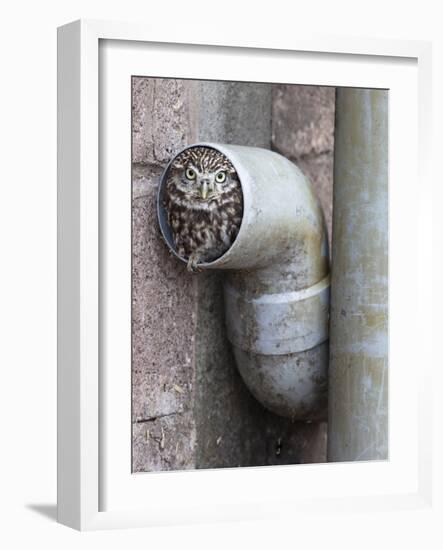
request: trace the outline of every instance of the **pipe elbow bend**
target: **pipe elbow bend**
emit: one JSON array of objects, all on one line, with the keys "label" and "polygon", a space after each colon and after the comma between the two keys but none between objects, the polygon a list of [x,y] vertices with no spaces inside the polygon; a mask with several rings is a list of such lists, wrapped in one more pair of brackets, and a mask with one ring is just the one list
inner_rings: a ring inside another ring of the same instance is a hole
[{"label": "pipe elbow bend", "polygon": [[[309,182],[296,165],[277,153],[260,148],[210,143],[200,143],[192,145],[211,147],[227,156],[237,171],[243,194],[243,217],[237,237],[227,252],[212,262],[199,265],[204,269],[225,269],[224,288],[226,326],[228,338],[233,346],[237,366],[244,381],[257,400],[274,413],[297,420],[314,421],[326,419],[327,407],[329,296],[329,257],[327,233],[322,210]],[[161,231],[169,247],[180,258],[175,251],[163,206],[162,194],[167,167],[160,182],[158,198],[158,214]]]}]

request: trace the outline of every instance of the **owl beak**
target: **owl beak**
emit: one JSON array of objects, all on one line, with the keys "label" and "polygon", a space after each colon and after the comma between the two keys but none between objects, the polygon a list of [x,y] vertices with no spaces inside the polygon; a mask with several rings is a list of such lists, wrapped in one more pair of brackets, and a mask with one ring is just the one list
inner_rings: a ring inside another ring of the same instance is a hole
[{"label": "owl beak", "polygon": [[208,194],[208,184],[205,180],[204,182],[202,182],[200,189],[201,195],[203,199],[206,199]]}]

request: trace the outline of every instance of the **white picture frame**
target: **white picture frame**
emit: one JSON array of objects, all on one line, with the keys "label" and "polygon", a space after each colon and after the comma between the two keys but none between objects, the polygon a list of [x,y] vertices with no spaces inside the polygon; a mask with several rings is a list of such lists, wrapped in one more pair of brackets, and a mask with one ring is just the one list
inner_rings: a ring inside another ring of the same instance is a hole
[{"label": "white picture frame", "polygon": [[[395,300],[391,300],[390,339],[411,338],[406,355],[392,345],[399,363],[405,359],[403,398],[395,399],[396,386],[389,388],[398,407],[391,416],[390,462],[230,469],[192,472],[166,472],[132,475],[127,461],[131,439],[125,439],[130,425],[130,388],[127,377],[122,379],[111,366],[105,380],[100,345],[103,317],[100,305],[110,300],[109,285],[128,285],[126,269],[113,281],[102,284],[103,270],[121,254],[131,255],[127,245],[129,211],[123,211],[127,195],[100,193],[100,159],[103,154],[99,122],[110,103],[124,106],[130,85],[103,100],[99,93],[99,81],[105,86],[131,74],[166,77],[232,79],[255,80],[259,65],[263,81],[291,82],[288,65],[295,58],[299,70],[298,83],[383,87],[391,81],[398,101],[392,109],[395,148],[390,149],[394,178],[404,178],[403,197],[395,185],[390,191],[394,228],[400,227],[403,216],[425,201],[431,116],[430,107],[431,52],[429,43],[340,37],[317,37],[302,33],[294,37],[264,38],[257,42],[228,41],[197,44],[186,33],[170,35],[135,24],[95,21],[78,21],[58,29],[58,185],[58,217],[59,221],[58,260],[59,293],[58,322],[58,521],[81,530],[283,516],[331,509],[343,511],[358,508],[365,511],[430,506],[432,487],[430,460],[430,360],[426,361],[426,330],[418,322],[402,323]],[[395,259],[391,257],[391,275],[402,290],[410,289],[411,309],[418,320],[426,307],[423,273],[412,270],[401,279],[397,275],[406,250],[401,245]],[[115,113],[115,128],[122,141],[108,140],[109,151],[118,150],[111,177],[130,178],[128,149],[130,130],[127,109]],[[408,253],[415,263],[425,260],[430,248],[422,245],[431,234],[427,220],[419,215],[415,226],[403,228],[405,235],[412,238]],[[100,223],[99,213],[105,208],[112,217],[120,233],[113,258],[104,255],[103,235],[110,227]],[[122,338],[113,351],[126,361],[128,357],[128,302],[115,303],[121,324],[112,329],[122,331]],[[410,130],[416,141],[400,136],[401,110],[413,105],[419,120]],[[396,250],[404,236],[391,232],[390,250]],[[403,418],[411,430],[408,439],[397,432]],[[180,54],[199,56],[200,63],[182,63]],[[421,370],[415,373],[413,362],[421,348]],[[256,56],[257,64],[240,64],[245,55]],[[405,149],[410,153],[408,168],[400,161]],[[230,74],[223,72],[223,56],[229,58]],[[144,73],[134,67],[147,63]],[[401,198],[402,213],[395,208]],[[163,53],[166,45],[174,55]]]}]

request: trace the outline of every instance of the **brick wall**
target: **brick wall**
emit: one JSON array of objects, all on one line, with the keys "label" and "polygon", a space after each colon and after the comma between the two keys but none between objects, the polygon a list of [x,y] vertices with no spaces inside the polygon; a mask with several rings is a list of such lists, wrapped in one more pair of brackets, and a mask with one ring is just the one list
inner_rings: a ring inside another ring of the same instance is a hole
[{"label": "brick wall", "polygon": [[137,471],[318,462],[326,460],[326,424],[295,423],[269,413],[252,397],[239,376],[225,334],[220,273],[189,274],[169,253],[160,238],[156,220],[155,199],[159,177],[167,162],[180,148],[197,141],[210,141],[273,148],[298,163],[312,180],[330,219],[331,207],[334,89],[279,85],[133,78],[133,438],[133,470]]}]

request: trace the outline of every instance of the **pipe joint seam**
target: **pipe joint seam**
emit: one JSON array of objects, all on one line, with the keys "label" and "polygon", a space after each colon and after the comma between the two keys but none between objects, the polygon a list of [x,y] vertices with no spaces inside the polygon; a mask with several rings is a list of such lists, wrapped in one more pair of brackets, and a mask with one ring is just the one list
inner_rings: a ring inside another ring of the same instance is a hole
[{"label": "pipe joint seam", "polygon": [[308,288],[296,291],[269,294],[265,294],[252,298],[248,298],[227,283],[224,288],[225,298],[227,335],[230,342],[244,351],[265,355],[281,355],[308,350],[328,340],[329,305],[330,281],[328,275],[316,284]]}]

